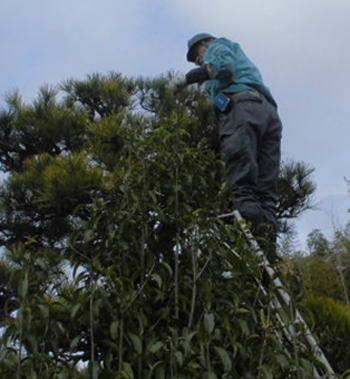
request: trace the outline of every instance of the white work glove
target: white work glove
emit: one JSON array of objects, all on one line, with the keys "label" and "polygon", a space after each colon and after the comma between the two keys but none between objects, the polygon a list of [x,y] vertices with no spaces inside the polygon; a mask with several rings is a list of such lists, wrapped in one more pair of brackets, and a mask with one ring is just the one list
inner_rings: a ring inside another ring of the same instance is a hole
[{"label": "white work glove", "polygon": [[181,77],[176,77],[172,78],[169,82],[168,87],[172,92],[177,93],[183,90],[188,84],[187,85],[187,80],[185,76],[179,76]]}]

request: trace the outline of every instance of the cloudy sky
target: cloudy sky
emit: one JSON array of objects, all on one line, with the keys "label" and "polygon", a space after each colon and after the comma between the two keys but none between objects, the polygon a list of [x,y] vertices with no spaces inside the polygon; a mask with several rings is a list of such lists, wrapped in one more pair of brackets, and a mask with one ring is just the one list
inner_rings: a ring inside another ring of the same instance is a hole
[{"label": "cloudy sky", "polygon": [[187,40],[195,33],[205,31],[219,37],[224,36],[239,42],[247,54],[259,67],[267,84],[277,100],[284,127],[282,151],[283,157],[306,162],[315,168],[314,179],[318,186],[316,201],[319,205],[319,211],[308,212],[297,224],[301,240],[314,228],[320,228],[330,236],[334,227],[340,227],[350,220],[347,210],[350,206],[350,198],[344,177],[350,178],[349,146],[350,138],[350,0],[117,0],[0,0],[0,106],[4,107],[4,94],[18,88],[26,103],[34,99],[40,86],[44,84],[54,85],[68,78],[82,79],[94,72],[105,73],[112,70],[128,76],[146,76],[153,77],[171,70],[184,73],[192,68],[185,58]]}]

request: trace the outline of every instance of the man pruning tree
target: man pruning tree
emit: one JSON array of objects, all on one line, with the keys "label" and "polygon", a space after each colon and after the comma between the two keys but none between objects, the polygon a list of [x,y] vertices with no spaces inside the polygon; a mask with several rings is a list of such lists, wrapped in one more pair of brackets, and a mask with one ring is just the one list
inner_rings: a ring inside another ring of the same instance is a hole
[{"label": "man pruning tree", "polygon": [[[260,71],[249,59],[242,50],[239,44],[225,38],[217,38],[207,33],[200,33],[191,38],[188,42],[187,61],[195,63],[198,67],[188,72],[185,76],[173,78],[170,84],[170,89],[177,92],[194,83],[204,83],[209,100],[214,104],[215,112],[220,125],[220,141],[221,155],[226,167],[228,182],[234,185],[234,208],[238,210],[244,219],[251,222],[254,235],[262,237],[275,244],[277,223],[276,217],[277,189],[276,190],[280,161],[280,149],[282,125],[277,112],[277,105],[268,88],[264,85]],[[274,255],[274,247],[268,246],[266,253],[273,261]]]}]

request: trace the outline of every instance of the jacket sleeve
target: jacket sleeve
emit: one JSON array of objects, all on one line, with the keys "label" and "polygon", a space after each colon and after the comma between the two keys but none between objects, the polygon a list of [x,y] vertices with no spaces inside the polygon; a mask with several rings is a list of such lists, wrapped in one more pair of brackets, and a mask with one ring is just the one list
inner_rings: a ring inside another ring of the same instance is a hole
[{"label": "jacket sleeve", "polygon": [[187,84],[190,84],[203,82],[210,79],[210,77],[209,72],[206,65],[201,66],[190,71],[186,74],[186,80]]},{"label": "jacket sleeve", "polygon": [[219,71],[213,66],[208,64],[209,65],[204,65],[198,68],[196,68],[190,71],[186,74],[186,80],[187,84],[200,83],[205,81],[214,79],[223,80],[231,79],[232,75],[231,71],[227,70],[223,70]]},{"label": "jacket sleeve", "polygon": [[216,71],[215,79],[225,81],[233,81],[235,72],[235,64],[236,58],[234,48],[234,44],[229,44],[225,39],[221,38],[214,41],[208,50],[204,58],[205,64],[208,64],[209,70]]}]

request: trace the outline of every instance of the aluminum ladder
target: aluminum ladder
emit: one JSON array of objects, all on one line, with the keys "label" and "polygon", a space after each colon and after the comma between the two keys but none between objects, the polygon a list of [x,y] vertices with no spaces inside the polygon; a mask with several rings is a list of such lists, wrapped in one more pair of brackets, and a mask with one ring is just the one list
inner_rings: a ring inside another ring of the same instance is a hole
[{"label": "aluminum ladder", "polygon": [[[274,297],[271,306],[277,311],[277,316],[278,320],[281,325],[283,330],[288,338],[292,343],[297,337],[297,333],[295,326],[298,324],[302,325],[304,331],[304,335],[309,348],[315,358],[323,364],[325,372],[321,373],[319,367],[318,369],[315,365],[313,369],[314,375],[314,379],[321,379],[325,378],[336,379],[334,375],[334,371],[328,360],[310,330],[307,324],[299,311],[295,307],[294,320],[289,320],[284,317],[282,312],[278,312],[286,307],[291,308],[293,304],[291,297],[285,289],[281,281],[262,250],[237,209],[232,212],[218,216],[218,218],[223,219],[227,218],[236,220],[250,249],[261,259],[263,268],[270,280],[275,290]],[[260,289],[266,294],[268,291],[264,287],[260,281],[259,283]],[[235,251],[232,252],[237,255]]]}]

